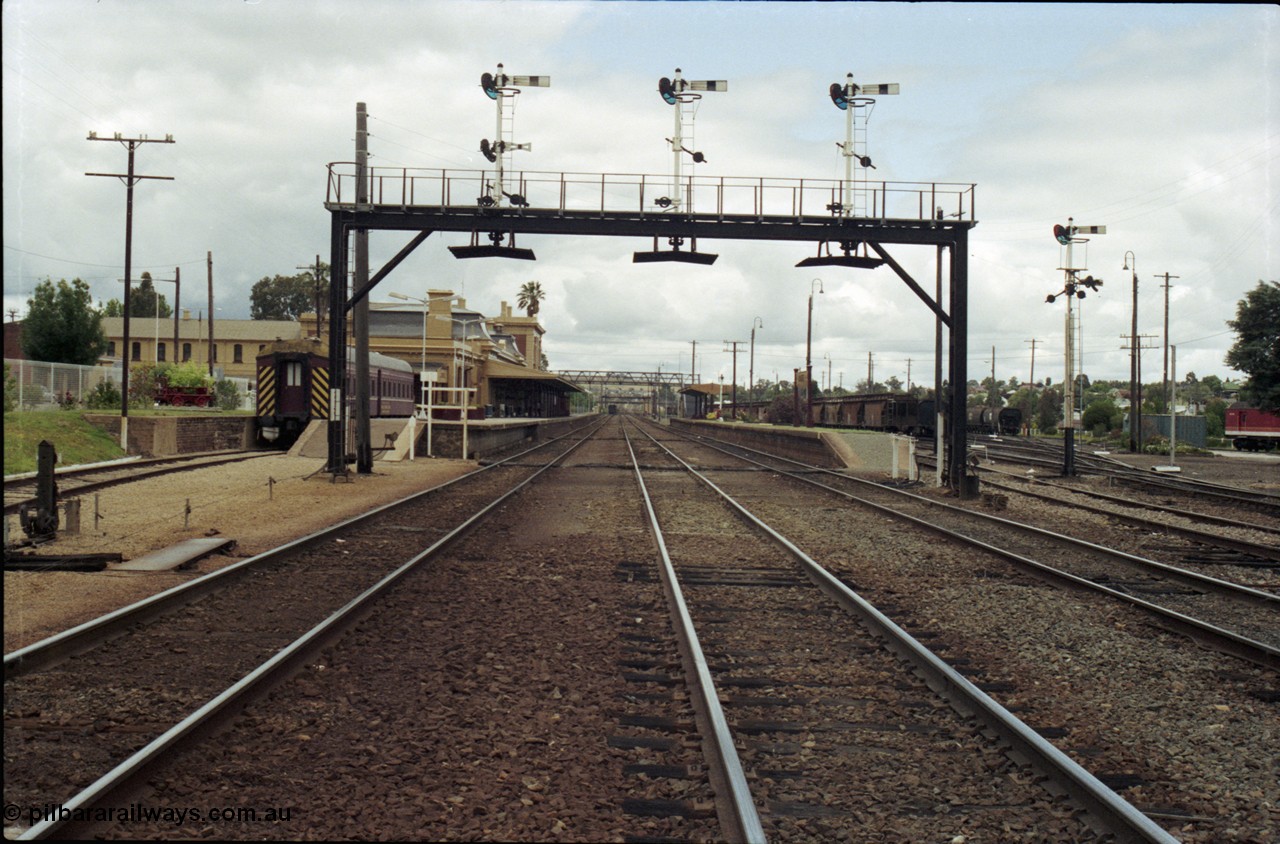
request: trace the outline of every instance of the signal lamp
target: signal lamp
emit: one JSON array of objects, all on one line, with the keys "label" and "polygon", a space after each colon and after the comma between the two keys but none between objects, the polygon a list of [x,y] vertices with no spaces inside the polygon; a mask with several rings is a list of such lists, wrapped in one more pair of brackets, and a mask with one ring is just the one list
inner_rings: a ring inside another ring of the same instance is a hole
[{"label": "signal lamp", "polygon": [[848,98],[845,93],[845,87],[837,83],[832,83],[829,90],[830,96],[834,104],[842,110],[847,110],[848,106]]},{"label": "signal lamp", "polygon": [[664,101],[671,105],[675,105],[678,101],[671,78],[663,77],[659,79],[658,90]]},{"label": "signal lamp", "polygon": [[1053,228],[1054,235],[1060,244],[1067,245],[1071,242],[1071,232],[1067,227],[1060,225],[1055,225]]},{"label": "signal lamp", "polygon": [[479,149],[489,162],[496,162],[496,147],[492,147],[487,139],[481,139]]},{"label": "signal lamp", "polygon": [[496,81],[492,74],[486,72],[481,75],[481,87],[489,98],[496,100],[499,95]]}]

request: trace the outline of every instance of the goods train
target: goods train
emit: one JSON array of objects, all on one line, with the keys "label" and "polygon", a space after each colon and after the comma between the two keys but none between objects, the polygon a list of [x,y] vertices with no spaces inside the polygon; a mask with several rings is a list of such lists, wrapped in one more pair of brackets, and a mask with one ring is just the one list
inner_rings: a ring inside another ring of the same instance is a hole
[{"label": "goods train", "polygon": [[1020,409],[1009,407],[996,408],[990,407],[970,407],[967,412],[968,432],[995,435],[1015,435],[1020,432],[1022,421],[1022,413]]},{"label": "goods train", "polygon": [[1227,410],[1225,416],[1225,436],[1231,439],[1234,448],[1238,450],[1261,451],[1270,451],[1280,447],[1280,413],[1266,411],[1240,404],[1235,404]]},{"label": "goods train", "polygon": [[[814,421],[817,426],[849,427],[932,437],[936,431],[936,405],[932,399],[920,400],[901,394],[864,395],[820,398],[814,401]],[[967,429],[973,433],[1016,435],[1021,431],[1022,413],[1018,408],[975,407],[968,410]]]},{"label": "goods train", "polygon": [[[331,399],[329,358],[319,353],[319,344],[311,341],[281,341],[267,346],[257,358],[257,431],[262,442],[288,448],[297,438],[312,419],[328,419]],[[419,394],[418,378],[408,363],[372,351],[369,355],[370,417],[409,417]],[[353,349],[348,348],[347,374],[348,384],[354,383]],[[347,396],[347,413],[354,413],[354,399],[349,390]]]}]

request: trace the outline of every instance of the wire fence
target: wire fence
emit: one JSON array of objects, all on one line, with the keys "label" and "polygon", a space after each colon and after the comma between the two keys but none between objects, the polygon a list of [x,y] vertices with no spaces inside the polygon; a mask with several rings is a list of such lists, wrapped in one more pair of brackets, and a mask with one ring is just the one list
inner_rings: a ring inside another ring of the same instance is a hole
[{"label": "wire fence", "polygon": [[[113,383],[118,390],[122,379],[120,363],[91,366],[5,358],[9,374],[16,381],[17,408],[21,410],[50,410],[85,406],[86,399],[103,383]],[[218,378],[236,384],[240,402],[240,409],[253,409],[255,405],[254,383],[251,379],[239,377]]]}]

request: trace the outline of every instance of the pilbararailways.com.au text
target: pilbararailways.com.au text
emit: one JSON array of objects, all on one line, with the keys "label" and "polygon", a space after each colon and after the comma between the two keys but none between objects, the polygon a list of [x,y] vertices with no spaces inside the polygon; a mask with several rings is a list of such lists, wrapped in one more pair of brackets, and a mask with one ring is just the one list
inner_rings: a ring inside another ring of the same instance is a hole
[{"label": "pilbararailways.com.au text", "polygon": [[16,804],[5,804],[4,819],[9,823],[25,821],[31,826],[46,822],[111,823],[131,824],[158,823],[180,826],[187,824],[209,822],[273,823],[290,821],[292,808],[214,807],[156,807],[135,803],[126,806],[108,807],[68,808],[60,804],[52,803],[39,806],[22,807]]}]

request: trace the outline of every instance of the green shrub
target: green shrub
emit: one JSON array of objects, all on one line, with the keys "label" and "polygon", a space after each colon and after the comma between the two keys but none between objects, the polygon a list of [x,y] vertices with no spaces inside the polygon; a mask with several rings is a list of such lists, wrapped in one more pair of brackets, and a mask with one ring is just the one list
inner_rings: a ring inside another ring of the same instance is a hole
[{"label": "green shrub", "polygon": [[18,397],[18,386],[16,381],[12,375],[7,361],[4,365],[4,412],[7,413],[13,412],[17,407]]},{"label": "green shrub", "polygon": [[240,409],[240,397],[239,390],[235,382],[224,378],[216,382],[214,386],[215,404],[221,410],[230,411]]},{"label": "green shrub", "polygon": [[129,385],[129,406],[136,408],[150,408],[155,404],[159,377],[168,367],[168,365],[153,366],[149,365],[137,365],[130,368]]},{"label": "green shrub", "polygon": [[85,404],[86,408],[98,410],[111,410],[120,408],[122,398],[119,388],[112,380],[108,379],[97,384],[85,397]]},{"label": "green shrub", "polygon": [[193,362],[189,362],[170,367],[164,373],[164,378],[169,387],[190,388],[207,387],[211,386],[211,381],[204,367]]}]

